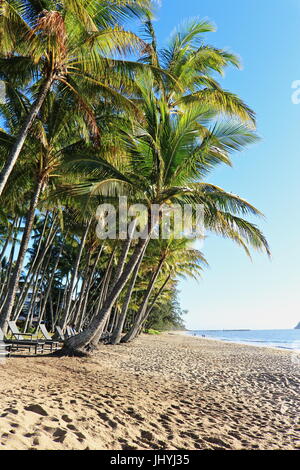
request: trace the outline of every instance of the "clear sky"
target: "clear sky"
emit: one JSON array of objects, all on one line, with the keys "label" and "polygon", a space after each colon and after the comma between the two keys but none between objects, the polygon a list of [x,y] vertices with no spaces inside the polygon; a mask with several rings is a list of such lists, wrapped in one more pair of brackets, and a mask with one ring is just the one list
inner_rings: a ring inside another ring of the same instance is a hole
[{"label": "clear sky", "polygon": [[222,83],[224,87],[240,95],[257,113],[258,131],[263,140],[245,152],[234,157],[234,168],[220,167],[208,180],[248,200],[265,213],[266,220],[258,220],[259,225],[264,231],[271,246],[272,260],[262,255],[255,254],[251,263],[242,250],[229,241],[210,235],[202,248],[210,266],[199,283],[189,280],[180,283],[182,307],[190,311],[185,321],[189,329],[218,329],[243,328],[258,329],[293,328],[300,320],[300,264],[299,231],[300,227],[299,196],[300,157],[299,152],[300,128],[300,105],[291,104],[292,81],[300,79],[300,0],[162,0],[162,5],[157,15],[159,20],[156,25],[160,42],[165,42],[173,28],[185,18],[198,16],[212,19],[218,27],[217,32],[206,35],[208,42],[218,47],[228,47],[242,57],[243,71],[229,70]]}]

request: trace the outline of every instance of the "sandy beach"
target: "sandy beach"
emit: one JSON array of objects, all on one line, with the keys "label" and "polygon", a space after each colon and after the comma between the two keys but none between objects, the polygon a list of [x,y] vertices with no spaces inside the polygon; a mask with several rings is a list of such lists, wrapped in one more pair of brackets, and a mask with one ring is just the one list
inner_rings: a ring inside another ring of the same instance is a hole
[{"label": "sandy beach", "polygon": [[102,346],[92,359],[44,357],[13,357],[0,364],[0,449],[130,449],[134,450],[143,449],[300,449],[300,364],[292,360],[292,353],[283,351],[232,344],[167,333],[159,336],[141,336],[135,343],[116,346]]}]

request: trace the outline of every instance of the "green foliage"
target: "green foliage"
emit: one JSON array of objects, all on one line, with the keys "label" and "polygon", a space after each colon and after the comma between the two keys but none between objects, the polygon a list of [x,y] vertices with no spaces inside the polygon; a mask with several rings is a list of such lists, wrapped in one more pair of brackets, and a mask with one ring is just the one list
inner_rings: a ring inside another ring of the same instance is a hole
[{"label": "green foliage", "polygon": [[177,290],[173,288],[170,293],[168,297],[157,303],[151,312],[146,324],[146,329],[152,329],[160,331],[177,330],[185,330],[184,316],[188,313],[187,311],[182,309],[178,300],[178,294]]},{"label": "green foliage", "polygon": [[[247,219],[263,214],[244,199],[208,182],[208,178],[218,165],[231,166],[233,156],[258,140],[255,130],[255,113],[235,94],[223,89],[216,79],[229,66],[239,67],[239,58],[229,51],[205,44],[203,34],[216,30],[211,23],[196,18],[186,22],[174,31],[166,47],[159,47],[152,21],[152,2],[147,0],[127,0],[90,2],[74,0],[50,1],[2,1],[0,21],[0,78],[6,82],[7,100],[0,107],[0,166],[4,166],[44,81],[50,74],[52,85],[27,135],[24,146],[1,197],[0,228],[0,300],[2,306],[12,291],[11,280],[15,279],[12,318],[16,320],[25,315],[24,329],[32,332],[35,318],[42,319],[52,331],[55,325],[73,324],[78,330],[90,324],[109,296],[122,259],[124,244],[121,240],[99,240],[96,235],[96,207],[103,201],[118,205],[118,196],[127,195],[130,202],[146,204],[204,206],[204,228],[238,243],[250,257],[252,248],[270,254],[268,242],[257,226]],[[141,306],[145,308],[138,328],[152,334],[171,329],[184,329],[184,314],[178,302],[177,283],[181,276],[198,279],[207,265],[204,254],[194,248],[188,239],[171,240],[151,240],[143,256],[133,286],[122,331],[135,327]],[[108,337],[116,326],[123,310],[131,277],[115,300],[106,327]],[[31,209],[34,217],[33,228],[25,245],[26,262],[18,266],[18,248],[24,240]],[[131,32],[128,21],[134,19],[143,23],[143,38]],[[136,242],[131,242],[126,255],[128,261],[135,251]],[[39,182],[42,189],[33,207],[32,200]],[[0,310],[0,321],[6,313]]]},{"label": "green foliage", "polygon": [[157,330],[151,329],[146,329],[144,332],[149,335],[159,335],[161,332]]}]

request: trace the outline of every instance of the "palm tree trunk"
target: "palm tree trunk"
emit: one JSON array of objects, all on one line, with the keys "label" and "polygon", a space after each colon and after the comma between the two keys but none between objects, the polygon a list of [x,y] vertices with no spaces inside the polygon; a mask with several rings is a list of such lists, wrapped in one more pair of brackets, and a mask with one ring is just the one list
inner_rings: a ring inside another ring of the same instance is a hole
[{"label": "palm tree trunk", "polygon": [[113,269],[113,263],[116,246],[115,246],[111,254],[109,262],[105,272],[104,278],[101,284],[100,293],[98,299],[96,303],[96,307],[93,313],[93,317],[97,316],[100,311],[100,310],[103,305],[104,299],[106,298],[112,273]]},{"label": "palm tree trunk", "polygon": [[148,318],[153,309],[154,306],[156,302],[163,292],[166,287],[168,283],[171,278],[171,274],[169,274],[165,281],[154,297],[154,298],[150,306],[147,311],[146,316],[146,318]]},{"label": "palm tree trunk", "polygon": [[141,325],[144,320],[146,311],[150,297],[156,281],[161,269],[164,262],[164,258],[162,258],[150,280],[143,300],[134,323],[128,333],[122,338],[122,342],[129,342],[133,340],[137,335],[140,330]]},{"label": "palm tree trunk", "polygon": [[[7,266],[4,279],[3,278],[3,283],[0,292],[0,298],[1,302],[0,315],[1,316],[2,311],[2,307],[4,304],[7,298],[8,293],[7,291],[7,287],[9,283],[10,277],[11,279],[11,274],[13,267],[15,251],[16,243],[18,234],[17,233],[13,236],[10,251],[9,260],[8,258]],[[16,233],[20,229],[22,222],[22,218],[20,218],[17,228]]]},{"label": "palm tree trunk", "polygon": [[138,333],[139,334],[145,326],[148,319],[153,309],[156,302],[161,295],[165,289],[171,277],[171,275],[169,275],[164,283],[154,297],[151,304],[147,309],[141,323],[140,329]]},{"label": "palm tree trunk", "polygon": [[83,325],[85,320],[86,311],[88,300],[89,300],[90,292],[92,285],[93,279],[97,265],[102,253],[103,248],[103,244],[99,251],[95,262],[91,272],[89,276],[85,293],[84,298],[81,315],[80,314],[79,322],[76,326],[77,331],[81,331]]},{"label": "palm tree trunk", "polygon": [[41,309],[40,317],[38,326],[40,326],[40,325],[43,320],[43,319],[45,312],[47,303],[51,290],[57,268],[59,263],[63,248],[63,246],[61,246],[59,253],[58,253],[54,268],[53,269],[52,273],[49,279],[47,289],[44,297],[43,302]]},{"label": "palm tree trunk", "polygon": [[129,279],[142,253],[148,244],[150,239],[150,234],[148,237],[139,241],[134,252],[125,267],[123,272],[110,295],[108,296],[98,314],[93,319],[88,327],[84,331],[77,335],[66,340],[61,354],[74,355],[84,355],[88,351],[94,349],[95,345],[93,343],[92,345],[95,335],[101,335],[108,318],[115,303]]},{"label": "palm tree trunk", "polygon": [[[113,281],[112,281],[110,286],[108,286],[107,293],[106,291],[105,296],[109,296],[113,290],[113,289],[120,277],[124,269],[124,268],[129,251],[131,244],[132,240],[129,236],[124,242],[122,246],[117,268]],[[95,336],[93,339],[93,344],[96,348],[100,340],[102,335],[102,331],[100,329],[99,331]],[[105,282],[104,286],[108,283],[110,282],[110,277],[106,284]],[[107,325],[109,322],[109,317],[107,320]]]},{"label": "palm tree trunk", "polygon": [[120,343],[128,309],[131,299],[136,280],[141,263],[143,258],[144,252],[141,255],[139,260],[135,268],[130,280],[126,296],[123,304],[121,313],[112,334],[111,340],[111,344],[118,344]]},{"label": "palm tree trunk", "polygon": [[5,302],[1,310],[0,321],[0,327],[6,331],[6,323],[9,319],[11,315],[19,285],[20,276],[29,242],[32,229],[34,221],[35,212],[43,186],[43,180],[40,178],[38,181],[36,189],[31,200],[29,211],[27,216],[24,230],[17,260],[14,269],[13,274],[9,282],[8,287],[8,294]]},{"label": "palm tree trunk", "polygon": [[29,291],[32,285],[35,281],[36,273],[39,272],[44,260],[44,258],[48,252],[49,249],[52,245],[53,240],[57,232],[57,228],[50,239],[50,230],[49,232],[42,251],[39,245],[35,256],[33,260],[27,273],[25,281],[22,289],[19,296],[18,300],[14,309],[14,313],[13,320],[17,319],[21,313]]},{"label": "palm tree trunk", "polygon": [[112,291],[112,290],[116,283],[119,279],[123,272],[126,261],[130,248],[132,242],[132,238],[133,232],[136,226],[136,221],[135,221],[132,227],[131,233],[129,234],[127,239],[124,242],[122,246],[120,257],[118,261],[118,265],[116,271],[114,279],[108,293],[109,295]]},{"label": "palm tree trunk", "polygon": [[92,217],[88,223],[84,233],[81,240],[79,250],[77,255],[75,264],[74,271],[73,271],[66,304],[65,311],[61,319],[60,326],[64,329],[68,320],[69,315],[72,301],[72,297],[77,278],[78,270],[84,247],[88,233],[92,221]]},{"label": "palm tree trunk", "polygon": [[82,275],[83,280],[82,281],[79,297],[78,302],[74,311],[74,314],[72,320],[72,324],[75,326],[80,320],[82,309],[82,305],[86,296],[86,290],[89,278],[90,264],[91,257],[91,253],[89,250],[86,257],[84,273]]},{"label": "palm tree trunk", "polygon": [[22,127],[18,135],[6,162],[0,174],[0,197],[4,189],[8,179],[12,171],[22,149],[26,138],[31,127],[44,102],[53,81],[53,75],[49,74],[41,88],[37,98],[33,104],[29,113],[26,118]]},{"label": "palm tree trunk", "polygon": [[14,230],[16,222],[17,222],[17,217],[15,217],[11,225],[7,235],[6,240],[3,246],[2,250],[0,254],[0,262],[1,262],[5,254],[9,243],[11,239],[12,234]]}]

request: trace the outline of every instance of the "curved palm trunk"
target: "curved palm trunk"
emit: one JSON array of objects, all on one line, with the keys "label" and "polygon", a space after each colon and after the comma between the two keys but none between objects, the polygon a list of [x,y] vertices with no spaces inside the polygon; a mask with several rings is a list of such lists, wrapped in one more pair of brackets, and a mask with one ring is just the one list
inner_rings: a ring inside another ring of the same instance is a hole
[{"label": "curved palm trunk", "polygon": [[154,298],[151,304],[146,313],[145,318],[146,319],[148,318],[153,309],[156,302],[163,292],[166,287],[168,283],[171,278],[171,275],[168,275],[168,276],[163,284],[154,297]]},{"label": "curved palm trunk", "polygon": [[0,197],[4,189],[8,179],[12,171],[22,149],[26,138],[31,127],[44,102],[53,81],[53,76],[51,73],[46,79],[42,87],[36,100],[33,104],[31,109],[25,120],[23,125],[18,135],[6,162],[0,174]]},{"label": "curved palm trunk", "polygon": [[41,253],[41,247],[39,242],[38,250],[28,270],[24,284],[19,296],[18,300],[15,306],[14,311],[13,320],[17,320],[21,313],[29,291],[35,281],[36,275],[40,270],[41,265],[42,266],[44,258],[48,252],[54,238],[56,231],[55,231],[51,239],[50,237],[50,232],[43,247],[43,251]]},{"label": "curved palm trunk", "polygon": [[156,302],[163,292],[169,281],[171,277],[171,275],[168,276],[168,277],[161,288],[159,290],[155,296],[150,306],[148,307],[144,316],[141,323],[140,328],[136,336],[140,334],[145,326],[146,323],[151,313]]},{"label": "curved palm trunk", "polygon": [[46,309],[47,302],[50,294],[51,292],[52,285],[54,280],[57,269],[59,263],[63,248],[63,246],[61,246],[60,250],[57,257],[54,267],[49,280],[48,283],[47,289],[44,297],[39,320],[38,326],[40,326],[40,325],[43,320]]},{"label": "curved palm trunk", "polygon": [[86,290],[88,282],[89,277],[90,263],[91,257],[91,253],[90,250],[87,254],[85,265],[86,265],[85,269],[82,276],[83,279],[81,287],[79,296],[78,305],[75,305],[74,312],[72,320],[72,323],[74,326],[78,324],[80,320],[82,310],[82,306],[84,299],[87,295]]},{"label": "curved palm trunk", "polygon": [[83,251],[87,237],[90,227],[92,221],[92,217],[88,223],[84,233],[81,239],[79,250],[76,258],[74,270],[72,276],[70,285],[66,302],[65,310],[60,322],[59,326],[64,330],[68,321],[71,308],[72,298],[77,279],[78,272],[81,259]]},{"label": "curved palm trunk", "polygon": [[6,323],[10,318],[13,308],[19,283],[21,272],[29,242],[32,229],[34,221],[35,212],[43,186],[43,181],[41,178],[38,182],[35,192],[31,200],[29,211],[27,216],[24,230],[18,256],[14,270],[11,278],[8,285],[8,294],[5,302],[1,310],[0,323],[0,327],[6,331]]},{"label": "curved palm trunk", "polygon": [[95,262],[89,277],[85,293],[84,298],[82,309],[82,314],[81,314],[79,323],[76,326],[77,331],[81,331],[85,318],[87,306],[88,301],[90,297],[90,292],[92,285],[94,274],[103,250],[103,245],[102,245],[99,251]]},{"label": "curved palm trunk", "polygon": [[4,244],[2,250],[0,254],[0,262],[1,262],[5,254],[9,243],[11,239],[12,234],[14,230],[16,222],[17,222],[17,217],[15,217],[8,232],[5,243]]},{"label": "curved palm trunk", "polygon": [[100,289],[100,293],[96,303],[96,307],[93,313],[93,317],[97,316],[100,311],[100,310],[103,305],[103,301],[107,295],[108,290],[111,277],[113,269],[113,264],[115,251],[116,249],[116,244],[110,256],[110,258],[105,273]]},{"label": "curved palm trunk", "polygon": [[96,334],[101,336],[105,325],[113,307],[116,301],[129,279],[142,253],[148,244],[150,239],[150,235],[145,239],[141,239],[138,244],[134,252],[126,265],[122,274],[113,289],[110,295],[108,296],[98,314],[93,319],[89,326],[84,331],[77,335],[66,340],[61,354],[73,355],[84,354],[88,351],[94,349],[94,345],[91,345]]},{"label": "curved palm trunk", "polygon": [[127,292],[122,308],[121,314],[113,331],[111,340],[111,344],[119,344],[121,340],[122,334],[123,329],[127,314],[128,309],[131,299],[136,280],[141,263],[143,259],[144,252],[143,252],[135,268],[130,280]]},{"label": "curved palm trunk", "polygon": [[161,269],[164,262],[164,257],[158,265],[156,270],[151,278],[146,291],[144,298],[140,307],[136,318],[133,325],[127,334],[122,338],[122,342],[130,342],[136,337],[140,330],[142,324],[145,318],[145,315],[149,300],[156,281]]},{"label": "curved palm trunk", "polygon": [[123,272],[126,261],[128,255],[132,240],[133,239],[129,238],[123,243],[120,255],[115,275],[112,283],[110,287],[109,286],[108,294],[110,294]]},{"label": "curved palm trunk", "polygon": [[[11,273],[13,268],[14,257],[15,253],[16,241],[17,233],[13,236],[12,240],[12,244],[11,245],[9,258],[7,263],[8,269],[6,269],[5,275],[3,280],[0,292],[0,298],[1,304],[0,311],[0,315],[1,317],[2,307],[5,302],[7,298],[8,293],[7,292],[7,288],[9,281],[11,277]],[[22,218],[20,218],[17,228],[17,232],[20,228],[22,223]]]},{"label": "curved palm trunk", "polygon": [[[117,268],[113,281],[108,289],[108,296],[110,295],[112,291],[123,272],[126,261],[130,248],[132,240],[129,236],[124,243],[123,243]],[[99,330],[99,331],[95,336],[93,339],[92,343],[95,348],[98,344],[101,338],[103,331]]]}]

